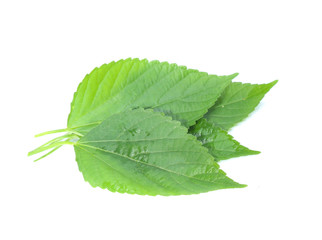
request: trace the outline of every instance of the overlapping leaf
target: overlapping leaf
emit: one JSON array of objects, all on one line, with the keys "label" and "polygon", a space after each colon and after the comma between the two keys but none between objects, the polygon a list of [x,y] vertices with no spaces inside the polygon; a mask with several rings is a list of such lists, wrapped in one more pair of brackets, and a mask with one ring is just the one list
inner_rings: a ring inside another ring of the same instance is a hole
[{"label": "overlapping leaf", "polygon": [[193,136],[187,133],[187,129],[180,125],[180,123],[151,110],[135,109],[112,115],[82,138],[75,144],[76,158],[80,170],[83,174],[85,179],[92,185],[123,193],[134,193],[144,195],[169,195],[192,194],[225,188],[232,188],[245,187],[229,179],[214,161],[212,156],[207,151]]},{"label": "overlapping leaf", "polygon": [[224,76],[209,75],[206,73],[169,63],[156,61],[150,62],[146,60],[130,59],[126,59],[96,68],[89,74],[84,79],[78,88],[71,105],[71,111],[68,120],[68,128],[74,129],[83,134],[89,131],[92,127],[101,122],[109,116],[119,112],[137,107],[150,108],[164,113],[181,122],[184,126],[189,127],[202,117],[215,102],[222,92],[236,75]]},{"label": "overlapping leaf", "polygon": [[215,161],[260,153],[241,146],[227,131],[236,124],[246,118],[255,108],[267,92],[275,85],[277,81],[266,84],[245,84],[231,81],[237,74],[226,76],[211,75],[184,67],[164,62],[133,59],[127,59],[102,65],[86,76],[79,86],[72,101],[67,128],[46,132],[39,135],[61,132],[67,132],[64,135],[53,139],[29,153],[31,155],[50,150],[41,159],[66,144],[74,145],[77,163],[85,179],[94,187],[98,186],[113,191],[149,195],[174,195],[199,193],[219,189],[245,187],[227,177]]},{"label": "overlapping leaf", "polygon": [[215,124],[223,129],[228,130],[235,125],[247,117],[255,108],[268,91],[278,82],[274,81],[267,84],[254,84],[235,82],[229,85],[223,92],[218,100],[215,104],[207,113],[204,117],[206,119],[210,122]]},{"label": "overlapping leaf", "polygon": [[257,151],[251,150],[243,146],[224,130],[214,124],[209,123],[206,119],[201,119],[189,130],[189,134],[190,133],[196,136],[198,140],[202,143],[204,147],[208,148],[209,153],[213,155],[216,161],[217,161],[243,156],[259,154],[261,152]]}]

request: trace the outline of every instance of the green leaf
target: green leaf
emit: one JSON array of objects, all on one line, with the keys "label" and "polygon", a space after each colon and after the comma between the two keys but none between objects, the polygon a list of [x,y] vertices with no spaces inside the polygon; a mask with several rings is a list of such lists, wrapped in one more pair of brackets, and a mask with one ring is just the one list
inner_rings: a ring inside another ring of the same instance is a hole
[{"label": "green leaf", "polygon": [[189,133],[190,133],[196,136],[198,140],[202,143],[204,147],[208,148],[209,152],[215,159],[215,161],[218,161],[236,157],[251,155],[259,154],[261,152],[257,151],[251,150],[243,146],[224,130],[214,124],[210,123],[205,119],[201,119],[194,126],[189,129]]},{"label": "green leaf", "polygon": [[100,187],[115,192],[145,195],[170,195],[193,194],[226,188],[235,188],[246,187],[228,178],[215,162],[213,158],[194,136],[187,134],[187,129],[175,121],[161,113],[155,112],[151,109],[145,110],[140,108],[119,113],[109,117],[79,140],[75,145],[76,159],[80,170],[83,174],[85,180],[89,182],[93,187]]},{"label": "green leaf", "polygon": [[57,133],[66,133],[57,137],[28,153],[32,155],[47,152],[37,160],[47,156],[64,145],[73,145],[76,153],[76,160],[85,180],[95,187],[106,188],[114,192],[148,195],[175,195],[200,193],[220,189],[246,187],[228,178],[215,161],[241,156],[260,153],[242,146],[228,134],[227,130],[248,116],[277,81],[268,84],[256,85],[230,82],[237,74],[226,76],[211,75],[181,66],[164,62],[133,59],[127,59],[103,65],[85,76],[74,95],[66,128],[49,131],[36,135],[40,136]]},{"label": "green leaf", "polygon": [[267,84],[254,84],[235,82],[231,83],[223,92],[218,100],[213,107],[209,109],[208,113],[204,117],[204,118],[222,128],[228,130],[235,125],[247,117],[255,108],[259,103],[264,96],[277,82],[277,80]]},{"label": "green leaf", "polygon": [[99,68],[96,68],[89,74],[84,79],[78,88],[71,105],[71,111],[68,120],[68,129],[77,129],[77,133],[84,134],[109,116],[122,111],[138,107],[151,108],[157,111],[162,112],[181,122],[184,126],[189,127],[202,117],[215,102],[222,92],[237,74],[226,76],[220,76],[212,75],[165,62],[141,60],[137,59],[128,59],[103,65]]}]

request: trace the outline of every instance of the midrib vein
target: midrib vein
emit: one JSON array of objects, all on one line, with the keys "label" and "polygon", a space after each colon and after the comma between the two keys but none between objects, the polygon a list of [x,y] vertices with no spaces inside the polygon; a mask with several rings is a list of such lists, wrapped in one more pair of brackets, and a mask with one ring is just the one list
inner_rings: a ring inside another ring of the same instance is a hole
[{"label": "midrib vein", "polygon": [[171,171],[172,170],[165,169],[161,167],[153,165],[143,162],[139,161],[128,156],[119,154],[114,152],[99,148],[84,144],[78,143],[74,145],[77,147],[79,145],[90,148],[104,152],[106,152],[113,155],[116,155],[134,162],[146,165],[150,167],[159,169],[169,173],[185,177],[192,179],[194,179],[200,181],[206,182],[214,184],[214,182],[205,180],[204,179],[200,179],[190,176],[189,176],[175,172]]}]

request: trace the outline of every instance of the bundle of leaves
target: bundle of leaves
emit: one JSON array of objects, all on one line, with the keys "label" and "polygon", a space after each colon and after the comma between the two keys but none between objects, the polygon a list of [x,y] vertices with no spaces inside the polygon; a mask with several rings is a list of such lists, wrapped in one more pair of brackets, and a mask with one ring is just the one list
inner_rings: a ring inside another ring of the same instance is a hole
[{"label": "bundle of leaves", "polygon": [[74,146],[77,164],[85,179],[94,187],[99,187],[115,192],[145,195],[171,195],[194,194],[220,189],[246,187],[229,178],[219,167],[218,161],[235,157],[255,154],[259,153],[241,145],[228,132],[233,126],[247,117],[255,108],[267,92],[275,85],[277,81],[261,85],[236,82],[231,82],[238,74],[219,76],[164,62],[133,59],[128,59],[103,65],[85,76],[74,95],[66,129],[53,130],[35,136],[42,136],[48,134],[62,132],[66,133],[29,152],[29,156],[45,151],[50,151],[36,160],[41,159],[66,144]]}]

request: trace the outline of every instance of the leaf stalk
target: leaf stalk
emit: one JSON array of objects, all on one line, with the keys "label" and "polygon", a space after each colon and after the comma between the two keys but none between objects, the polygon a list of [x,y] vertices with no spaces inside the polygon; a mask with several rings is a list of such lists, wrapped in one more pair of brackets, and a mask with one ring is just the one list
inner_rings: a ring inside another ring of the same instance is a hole
[{"label": "leaf stalk", "polygon": [[65,128],[67,129],[60,129],[44,132],[36,135],[35,137],[43,136],[49,134],[57,133],[62,132],[67,132],[67,133],[61,136],[54,138],[51,140],[33,150],[28,153],[28,157],[45,151],[50,150],[49,152],[40,157],[33,161],[37,161],[51,154],[64,145],[74,145],[79,139],[79,138],[83,136],[84,135],[74,130],[72,130]]}]

